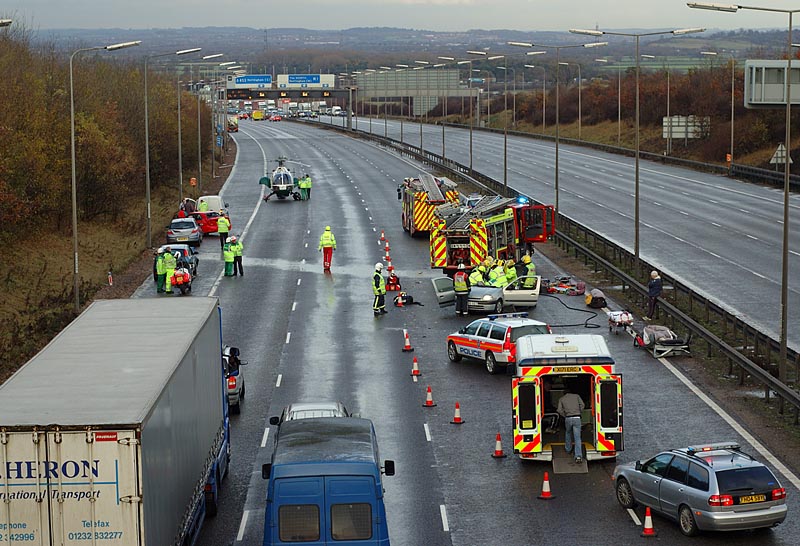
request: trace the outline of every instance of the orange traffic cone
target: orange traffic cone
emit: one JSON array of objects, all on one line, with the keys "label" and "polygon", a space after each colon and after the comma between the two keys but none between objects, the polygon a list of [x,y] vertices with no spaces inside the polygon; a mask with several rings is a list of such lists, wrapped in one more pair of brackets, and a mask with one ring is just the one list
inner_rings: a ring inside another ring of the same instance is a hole
[{"label": "orange traffic cone", "polygon": [[457,424],[459,425],[464,423],[464,421],[461,417],[460,412],[460,406],[459,402],[455,402],[455,411],[453,421],[452,419],[451,424]]},{"label": "orange traffic cone", "polygon": [[404,307],[404,299],[402,295],[403,294],[398,294],[395,298],[395,306],[398,307]]},{"label": "orange traffic cone", "polygon": [[414,348],[411,346],[409,337],[408,333],[406,329],[403,330],[404,336],[404,346],[402,350],[404,352],[413,352]]},{"label": "orange traffic cone", "polygon": [[385,250],[384,260],[389,261],[391,260],[390,255],[388,250]]},{"label": "orange traffic cone", "polygon": [[658,533],[654,530],[650,508],[651,507],[646,507],[645,518],[644,526],[641,535],[643,537],[656,537]]},{"label": "orange traffic cone", "polygon": [[387,255],[390,249],[390,248],[388,240],[387,240],[384,247],[385,253],[386,251]]},{"label": "orange traffic cone", "polygon": [[501,434],[497,432],[496,439],[496,443],[494,452],[492,455],[493,458],[504,458],[508,456],[503,452],[501,438]]},{"label": "orange traffic cone", "polygon": [[426,400],[424,404],[423,403],[423,407],[435,407],[436,405],[433,400],[432,397],[432,393],[431,388],[429,385],[427,388]]},{"label": "orange traffic cone", "polygon": [[416,355],[413,359],[412,369],[411,374],[411,376],[419,376],[422,374],[421,373],[418,367],[418,361]]},{"label": "orange traffic cone", "polygon": [[385,241],[386,239],[385,237],[384,230],[381,230],[380,242],[381,241]]},{"label": "orange traffic cone", "polygon": [[387,271],[391,272],[394,270],[394,266],[393,268],[391,257],[387,255],[386,257],[387,265]]},{"label": "orange traffic cone", "polygon": [[549,474],[546,470],[544,474],[542,492],[538,497],[539,499],[548,500],[555,498],[552,494],[550,489],[549,478]]}]

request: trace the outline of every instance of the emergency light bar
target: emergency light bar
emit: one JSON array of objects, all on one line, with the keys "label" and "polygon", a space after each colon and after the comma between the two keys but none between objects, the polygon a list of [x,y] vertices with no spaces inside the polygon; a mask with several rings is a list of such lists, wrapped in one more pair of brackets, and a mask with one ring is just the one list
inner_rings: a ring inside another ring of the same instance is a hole
[{"label": "emergency light bar", "polygon": [[490,320],[494,320],[498,318],[526,318],[530,315],[526,312],[517,312],[519,313],[496,314],[489,315],[486,317]]},{"label": "emergency light bar", "polygon": [[707,452],[730,449],[731,450],[739,450],[741,446],[737,443],[729,441],[725,442],[721,442],[704,445],[689,446],[687,450],[689,455],[693,455],[699,452]]}]

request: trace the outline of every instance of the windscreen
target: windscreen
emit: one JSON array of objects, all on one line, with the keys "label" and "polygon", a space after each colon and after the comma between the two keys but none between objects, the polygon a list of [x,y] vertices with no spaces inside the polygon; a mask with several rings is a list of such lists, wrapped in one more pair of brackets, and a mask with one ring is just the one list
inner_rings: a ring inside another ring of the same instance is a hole
[{"label": "windscreen", "polygon": [[738,468],[716,472],[720,493],[721,494],[739,493],[753,490],[760,491],[779,487],[778,482],[772,473],[768,468],[761,466],[756,467]]},{"label": "windscreen", "polygon": [[273,185],[293,185],[293,179],[291,175],[287,173],[278,173],[274,176]]},{"label": "windscreen", "polygon": [[183,221],[176,221],[171,224],[172,229],[191,229],[195,227],[195,225],[193,222]]}]

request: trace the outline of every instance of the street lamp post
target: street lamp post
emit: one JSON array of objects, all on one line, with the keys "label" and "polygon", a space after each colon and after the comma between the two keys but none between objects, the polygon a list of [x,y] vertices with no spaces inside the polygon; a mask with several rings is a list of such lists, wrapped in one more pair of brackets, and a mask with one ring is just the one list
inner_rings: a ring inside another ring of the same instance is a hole
[{"label": "street lamp post", "polygon": [[472,84],[472,59],[457,62],[458,65],[467,64],[469,68],[468,77],[468,91],[470,107],[469,113],[470,117],[469,134],[469,167],[471,171],[473,167],[473,126],[474,122],[473,109]]},{"label": "street lamp post", "polygon": [[[667,142],[665,155],[670,155],[672,150],[671,146],[672,144],[672,122],[670,114],[670,73],[669,66],[665,61],[666,79],[666,115],[668,127],[667,136]],[[641,59],[655,60],[657,56],[646,54],[640,54]]]},{"label": "street lamp post", "polygon": [[[449,100],[449,75],[447,78],[447,90],[444,103],[444,120],[442,124],[442,157],[446,158],[445,131],[445,127],[447,123],[447,119],[448,111],[447,109]],[[454,62],[456,58],[447,56],[439,56],[438,59],[446,61]],[[443,62],[440,66],[446,66]]]},{"label": "street lamp post", "polygon": [[690,28],[646,33],[626,33],[594,30],[570,29],[571,33],[593,36],[612,35],[635,37],[636,80],[635,103],[635,172],[634,243],[634,251],[637,273],[640,268],[640,248],[639,231],[640,217],[639,213],[640,195],[640,133],[639,129],[640,123],[640,91],[639,87],[640,69],[640,58],[639,45],[641,36],[666,35],[664,34],[681,35],[699,32],[704,32],[704,28]]},{"label": "street lamp post", "polygon": [[[503,70],[506,76],[508,71],[510,71],[513,73],[512,104],[512,127],[516,129],[516,73],[515,68],[509,68],[505,66],[503,67],[498,67],[498,69]],[[506,80],[505,85],[505,92],[507,96],[507,82]],[[507,109],[507,98],[506,100],[506,111]]]},{"label": "street lamp post", "polygon": [[[621,79],[622,65],[618,63],[618,128],[618,147],[621,146]],[[606,59],[595,59],[596,62],[605,63],[610,62]]]},{"label": "street lamp post", "polygon": [[783,235],[782,248],[781,317],[780,337],[779,378],[784,383],[787,379],[787,334],[788,312],[788,269],[789,247],[789,208],[791,132],[790,128],[791,108],[792,35],[792,19],[794,13],[799,13],[800,9],[791,10],[761,7],[700,3],[686,3],[690,8],[729,12],[735,12],[740,9],[781,13],[788,15],[787,60],[786,82],[785,135],[784,184]]},{"label": "street lamp post", "polygon": [[[416,95],[414,103],[414,108],[416,111],[416,102],[419,98],[420,102],[421,107],[422,105],[422,101],[420,95],[420,89],[419,82],[420,76],[423,72],[418,72],[415,79],[416,81]],[[418,118],[419,126],[420,145],[419,147],[421,152],[423,149],[423,136],[422,115],[420,111],[419,120]],[[419,71],[424,69],[427,65],[431,64],[428,61],[416,60],[413,62],[423,66],[414,67],[413,70]],[[426,89],[427,87],[427,72],[426,74]],[[426,111],[426,119],[427,117],[427,109]]]},{"label": "street lamp post", "polygon": [[[78,49],[71,54],[69,62],[70,90],[70,120],[71,142],[71,194],[72,216],[73,260],[73,274],[74,308],[76,313],[80,312],[78,244],[77,221],[77,191],[76,168],[75,135],[75,117],[74,94],[73,61],[76,55],[82,52],[101,50],[111,51],[139,45],[140,41],[113,44],[105,46],[98,46]],[[7,27],[13,22],[9,19],[0,20],[0,27]]]},{"label": "street lamp post", "polygon": [[581,140],[582,113],[581,100],[582,81],[581,72],[581,65],[578,63],[560,62],[559,64],[564,66],[568,66],[573,63],[578,69],[578,89],[579,93],[578,98],[578,140]]},{"label": "street lamp post", "polygon": [[537,68],[542,69],[543,73],[542,84],[542,132],[544,135],[546,128],[546,122],[545,118],[546,114],[546,69],[544,66],[536,65],[525,64],[524,67],[533,69]]},{"label": "street lamp post", "polygon": [[[403,124],[404,110],[404,102],[403,97],[398,91],[398,96],[400,99],[400,138],[402,144],[404,140],[404,128]],[[396,64],[396,67],[400,69],[395,71],[396,73],[403,72],[409,69],[409,65],[405,64]],[[397,78],[396,83],[399,87],[399,78]],[[409,79],[406,76],[406,86]]]},{"label": "street lamp post", "polygon": [[[383,70],[382,74],[384,74],[384,92],[383,103],[384,131],[384,138],[388,138],[388,125],[386,107],[389,83],[388,82],[388,74],[392,73],[392,68],[387,66],[382,66],[380,68]],[[395,77],[395,83],[396,81],[396,75]]]},{"label": "street lamp post", "polygon": [[[555,214],[557,218],[559,214],[559,146],[560,137],[559,98],[560,74],[560,53],[561,49],[582,47],[585,48],[593,48],[607,45],[607,42],[595,42],[580,44],[574,44],[557,46],[544,44],[538,44],[527,42],[508,42],[509,45],[530,48],[539,47],[556,50],[556,123],[555,146],[555,176],[554,180],[555,198]],[[526,52],[526,55],[536,55],[543,53],[539,51]]]}]

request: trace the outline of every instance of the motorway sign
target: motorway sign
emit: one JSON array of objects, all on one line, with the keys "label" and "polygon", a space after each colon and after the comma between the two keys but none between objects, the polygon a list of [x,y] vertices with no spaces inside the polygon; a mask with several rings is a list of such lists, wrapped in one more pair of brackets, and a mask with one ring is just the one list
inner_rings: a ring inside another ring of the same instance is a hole
[{"label": "motorway sign", "polygon": [[[786,150],[785,145],[781,143],[777,148],[770,161],[768,162],[771,164],[777,165],[779,164],[784,165],[786,161]],[[789,164],[791,165],[793,162],[789,155]]]},{"label": "motorway sign", "polygon": [[313,84],[320,84],[321,78],[321,74],[288,74],[288,84],[302,84],[306,85]]},{"label": "motorway sign", "polygon": [[217,146],[220,147],[222,146],[222,138],[221,136],[217,136],[216,143]]},{"label": "motorway sign", "polygon": [[261,75],[251,75],[237,76],[235,79],[235,85],[265,85],[272,84],[272,75]]}]

